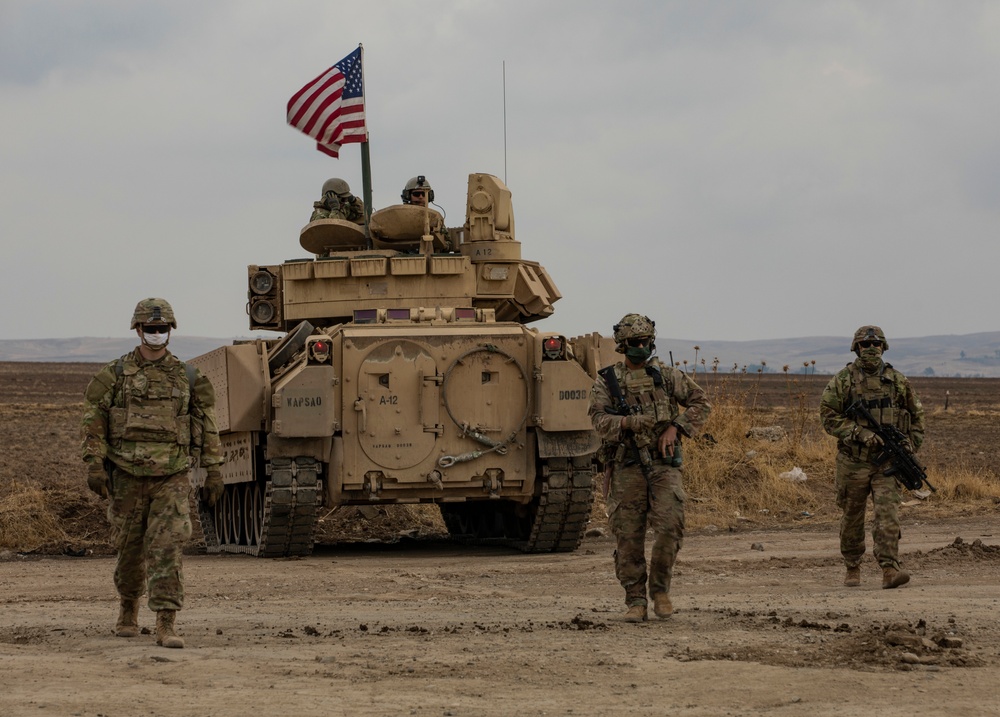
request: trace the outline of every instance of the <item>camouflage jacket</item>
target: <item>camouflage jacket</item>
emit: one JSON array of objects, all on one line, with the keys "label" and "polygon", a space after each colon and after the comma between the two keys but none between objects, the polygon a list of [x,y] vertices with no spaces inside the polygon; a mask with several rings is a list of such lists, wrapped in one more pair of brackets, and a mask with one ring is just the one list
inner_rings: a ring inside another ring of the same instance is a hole
[{"label": "camouflage jacket", "polygon": [[198,461],[204,468],[223,464],[220,440],[214,414],[215,394],[211,382],[196,370],[193,385],[188,378],[186,365],[170,353],[155,362],[144,359],[138,349],[108,364],[96,374],[86,389],[82,422],[82,458],[86,462],[109,460],[133,476],[168,476],[184,471]]},{"label": "camouflage jacket", "polygon": [[844,414],[856,400],[864,400],[873,415],[880,423],[896,426],[910,441],[914,450],[918,450],[923,442],[925,425],[923,409],[919,399],[905,376],[887,363],[883,363],[881,369],[873,374],[865,374],[857,360],[837,373],[829,382],[821,396],[820,415],[824,429],[838,440],[838,448],[858,459],[867,460],[869,456],[858,439],[858,429],[864,427]]},{"label": "camouflage jacket", "polygon": [[[705,393],[687,374],[676,368],[667,366],[654,356],[641,369],[629,370],[623,362],[616,363],[614,369],[623,395],[628,405],[640,407],[638,411],[655,419],[654,427],[642,435],[636,435],[636,444],[641,447],[654,445],[663,431],[673,424],[683,436],[692,437],[705,425],[711,409]],[[607,459],[610,455],[606,448],[620,444],[623,438],[621,427],[621,416],[614,412],[614,402],[604,378],[599,375],[591,390],[588,411],[595,429],[605,445],[602,451]]]},{"label": "camouflage jacket", "polygon": [[365,213],[363,200],[353,195],[349,202],[341,202],[338,208],[330,210],[323,200],[314,202],[314,209],[309,222],[321,219],[341,219],[363,225],[365,220]]}]

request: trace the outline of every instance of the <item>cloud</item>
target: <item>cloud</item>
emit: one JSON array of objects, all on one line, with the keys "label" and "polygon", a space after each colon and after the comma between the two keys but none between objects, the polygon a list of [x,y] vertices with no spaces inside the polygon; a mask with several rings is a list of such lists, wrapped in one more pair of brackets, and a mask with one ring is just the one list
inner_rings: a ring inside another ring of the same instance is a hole
[{"label": "cloud", "polygon": [[364,42],[375,207],[396,202],[403,183],[414,174],[428,175],[452,225],[462,224],[467,174],[484,170],[508,179],[525,257],[543,263],[564,295],[546,326],[571,334],[605,329],[629,310],[648,312],[669,335],[735,340],[848,333],[872,320],[899,336],[992,331],[993,267],[1000,258],[996,127],[1000,120],[1000,9],[988,4],[821,2],[728,3],[634,2],[383,2],[357,6],[312,2],[12,2],[0,8],[0,97],[7,127],[0,137],[0,233],[8,275],[0,290],[6,310],[0,338],[77,337],[82,321],[94,335],[121,335],[136,299],[161,294],[175,302],[184,330],[196,335],[245,334],[246,267],[303,256],[296,237],[325,178],[342,175],[360,193],[361,171],[355,145],[333,162],[283,122],[285,102],[299,86]]}]

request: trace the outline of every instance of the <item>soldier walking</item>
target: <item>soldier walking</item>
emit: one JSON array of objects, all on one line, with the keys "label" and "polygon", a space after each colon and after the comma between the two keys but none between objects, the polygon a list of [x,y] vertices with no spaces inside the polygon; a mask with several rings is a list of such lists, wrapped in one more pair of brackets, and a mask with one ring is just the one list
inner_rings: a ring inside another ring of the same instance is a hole
[{"label": "soldier walking", "polygon": [[613,329],[618,352],[624,354],[624,361],[601,370],[590,394],[589,414],[603,444],[599,455],[609,482],[605,497],[610,526],[618,544],[614,556],[616,575],[624,589],[627,608],[624,621],[639,622],[647,620],[647,570],[645,540],[647,526],[654,534],[648,573],[649,592],[655,615],[664,620],[674,611],[669,597],[673,566],[683,540],[685,495],[682,484],[681,436],[693,437],[706,421],[711,408],[704,391],[682,371],[664,364],[654,356],[655,324],[649,317],[628,313]]},{"label": "soldier walking", "polygon": [[846,567],[845,586],[855,587],[861,584],[860,562],[866,550],[864,530],[867,502],[870,494],[873,504],[873,553],[883,572],[882,589],[893,589],[910,581],[910,575],[902,570],[898,558],[898,545],[901,534],[898,512],[900,496],[895,476],[885,476],[878,462],[883,442],[863,419],[857,420],[847,415],[848,409],[858,400],[862,401],[874,418],[882,425],[895,426],[907,439],[906,449],[913,453],[921,447],[924,434],[924,414],[920,401],[904,375],[882,360],[882,356],[888,345],[882,329],[873,325],[861,326],[855,333],[851,348],[858,358],[833,376],[821,397],[820,415],[825,431],[837,439],[836,472],[837,505],[841,508],[840,535],[841,551]]},{"label": "soldier walking", "polygon": [[198,462],[208,470],[203,494],[211,506],[223,493],[221,446],[214,415],[215,394],[211,383],[196,368],[186,365],[167,350],[171,329],[178,327],[171,305],[161,298],[147,298],[137,304],[130,324],[140,339],[138,348],[105,366],[89,383],[84,401],[82,457],[87,466],[89,488],[109,501],[108,516],[118,557],[113,580],[120,598],[120,611],[115,630],[118,637],[137,637],[139,600],[148,589],[148,607],[156,613],[156,644],[179,649],[185,645],[174,629],[176,612],[183,607],[182,548],[192,532],[188,501],[191,489],[189,469]]}]

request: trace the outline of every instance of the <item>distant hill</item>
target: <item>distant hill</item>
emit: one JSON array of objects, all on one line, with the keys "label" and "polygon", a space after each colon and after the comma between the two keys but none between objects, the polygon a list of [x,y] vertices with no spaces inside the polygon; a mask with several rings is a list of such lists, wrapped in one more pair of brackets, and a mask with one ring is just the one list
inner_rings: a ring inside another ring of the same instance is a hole
[{"label": "distant hill", "polygon": [[[780,373],[786,364],[790,373],[833,374],[854,358],[849,349],[850,337],[812,337],[747,341],[722,341],[660,338],[657,342],[658,354],[666,361],[671,353],[674,361],[681,365],[687,360],[689,369],[697,360],[699,372],[709,370],[717,357],[719,373],[745,370],[756,373],[763,362],[766,373]],[[907,375],[985,377],[1000,378],[1000,331],[962,335],[948,335],[897,339],[889,336],[890,349],[885,358]],[[0,361],[107,362],[131,350],[137,343],[135,338],[101,338],[86,337],[65,339],[0,340]],[[178,336],[171,339],[170,349],[182,359],[188,359],[231,343],[234,339]]]},{"label": "distant hill", "polygon": [[[133,336],[128,338],[96,338],[90,337],[59,339],[15,340],[0,340],[0,361],[21,361],[106,363],[134,349],[138,343],[137,337]],[[234,339],[225,339],[198,337],[177,336],[170,339],[169,347],[172,353],[183,359],[190,359],[224,345],[231,344]]]},{"label": "distant hill", "polygon": [[[704,368],[711,369],[714,358],[719,358],[719,372],[731,372],[735,364],[740,372],[745,365],[748,371],[756,372],[763,361],[767,372],[781,372],[786,364],[790,373],[833,374],[855,358],[850,349],[851,337],[810,337],[736,342],[657,339],[658,354],[665,359],[671,351],[676,363],[687,361],[689,365],[695,361],[695,346],[700,347],[697,359],[699,371]],[[887,361],[907,375],[984,377],[1000,377],[1000,331],[962,335],[947,335],[912,338],[888,338],[889,349],[885,356]]]}]

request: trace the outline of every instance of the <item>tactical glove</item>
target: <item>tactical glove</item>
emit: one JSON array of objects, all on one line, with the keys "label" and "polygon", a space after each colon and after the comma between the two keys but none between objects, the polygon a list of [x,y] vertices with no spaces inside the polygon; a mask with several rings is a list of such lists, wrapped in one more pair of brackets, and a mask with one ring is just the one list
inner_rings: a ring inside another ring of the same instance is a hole
[{"label": "tactical glove", "polygon": [[621,425],[623,430],[629,430],[638,433],[652,429],[655,424],[655,418],[651,416],[640,414],[633,414],[623,418]]},{"label": "tactical glove", "polygon": [[109,498],[108,481],[108,476],[104,469],[103,464],[98,461],[93,461],[88,464],[88,475],[87,479],[88,487],[95,493],[104,498]]},{"label": "tactical glove", "polygon": [[207,470],[207,475],[203,489],[203,497],[205,501],[210,507],[214,507],[223,494],[224,490],[224,484],[222,479],[220,470],[214,467]]},{"label": "tactical glove", "polygon": [[857,428],[855,434],[855,439],[869,449],[875,449],[880,447],[884,444],[881,438],[871,430],[864,428]]}]

